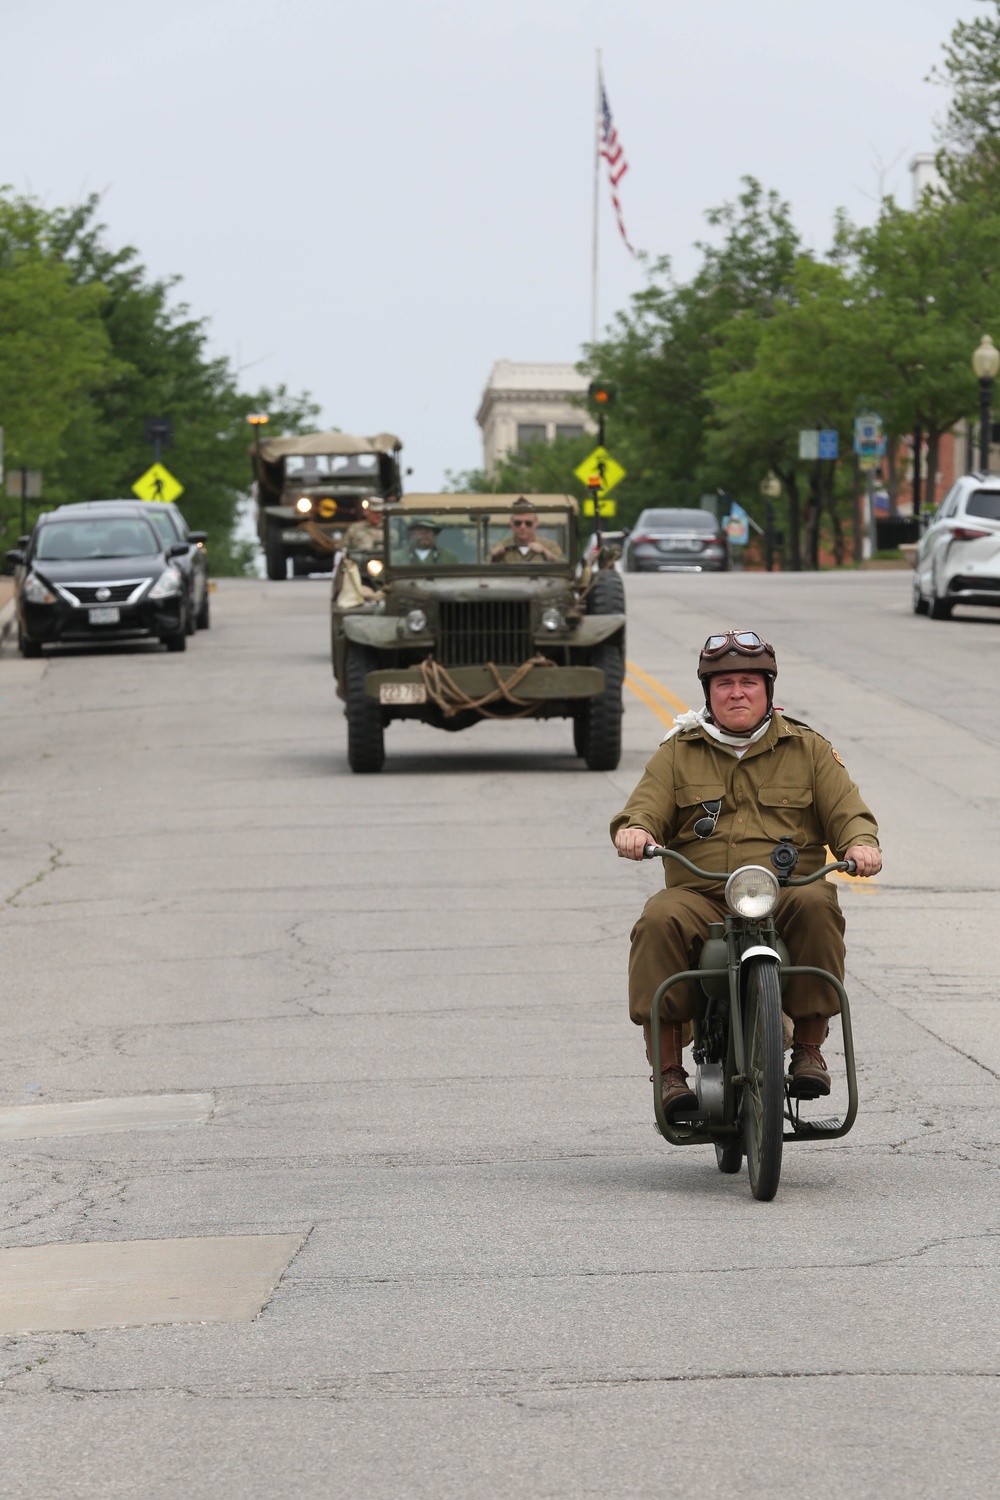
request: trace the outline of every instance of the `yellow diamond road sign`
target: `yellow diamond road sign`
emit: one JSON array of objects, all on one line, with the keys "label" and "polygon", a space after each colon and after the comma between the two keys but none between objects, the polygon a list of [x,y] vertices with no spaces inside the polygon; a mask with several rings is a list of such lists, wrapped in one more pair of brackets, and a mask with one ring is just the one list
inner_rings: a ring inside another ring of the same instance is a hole
[{"label": "yellow diamond road sign", "polygon": [[626,472],[611,456],[605,448],[598,445],[576,469],[574,473],[590,491],[592,497],[596,494],[600,500],[625,477]]},{"label": "yellow diamond road sign", "polygon": [[152,465],[132,486],[134,492],[140,499],[150,501],[172,502],[182,493],[184,488],[165,466],[157,462]]}]

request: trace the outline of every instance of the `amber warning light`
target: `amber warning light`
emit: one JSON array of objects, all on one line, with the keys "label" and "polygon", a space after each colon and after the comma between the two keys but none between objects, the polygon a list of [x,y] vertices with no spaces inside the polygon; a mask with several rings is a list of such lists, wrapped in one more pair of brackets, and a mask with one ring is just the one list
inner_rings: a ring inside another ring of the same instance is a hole
[{"label": "amber warning light", "polygon": [[268,414],[262,413],[248,414],[246,419],[249,425],[260,426],[267,424],[269,420]]}]

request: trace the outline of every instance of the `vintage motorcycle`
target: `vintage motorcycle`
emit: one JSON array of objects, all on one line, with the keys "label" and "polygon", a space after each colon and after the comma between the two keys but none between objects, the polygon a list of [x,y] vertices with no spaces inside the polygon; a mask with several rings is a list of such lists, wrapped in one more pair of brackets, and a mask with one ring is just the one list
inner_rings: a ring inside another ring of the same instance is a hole
[{"label": "vintage motorcycle", "polygon": [[[654,1111],[659,1132],[674,1145],[714,1143],[720,1171],[739,1173],[745,1151],[752,1195],[757,1200],[772,1200],[778,1188],[784,1142],[838,1138],[850,1132],[857,1114],[858,1097],[849,1001],[843,985],[832,973],[812,966],[793,965],[772,919],[783,885],[808,885],[834,871],[856,872],[854,861],[834,861],[806,877],[793,877],[799,855],[789,840],[782,840],[771,854],[772,869],[750,864],[730,873],[704,871],[676,851],[650,844],[644,848],[644,858],[671,858],[699,877],[725,883],[726,921],[710,924],[697,968],[669,976],[656,988],[651,1013]],[[808,974],[827,982],[839,996],[849,1104],[844,1118],[807,1119],[800,1114],[800,1100],[791,1098],[785,1073],[781,991],[790,976]],[[703,1005],[693,1022],[694,1089],[699,1107],[691,1115],[668,1122],[662,1104],[661,1003],[668,989],[687,980],[698,984]]]}]

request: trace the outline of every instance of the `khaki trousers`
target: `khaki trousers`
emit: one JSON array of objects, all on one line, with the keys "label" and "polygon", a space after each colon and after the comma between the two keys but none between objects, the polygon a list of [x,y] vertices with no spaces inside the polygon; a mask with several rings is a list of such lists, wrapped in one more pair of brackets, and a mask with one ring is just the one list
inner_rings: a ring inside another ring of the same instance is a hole
[{"label": "khaki trousers", "polygon": [[[660,982],[676,972],[696,968],[709,923],[723,921],[728,912],[724,898],[675,886],[660,891],[649,900],[632,931],[629,964],[629,1002],[631,1019],[638,1025],[649,1020],[653,995]],[[844,920],[833,884],[823,879],[809,886],[783,889],[775,915],[776,928],[787,945],[791,963],[822,967],[842,981],[844,976]],[[783,992],[782,1009],[791,1017],[830,1016],[839,1013],[839,998],[830,985],[811,976],[793,976]],[[661,1016],[678,1021],[692,1020],[702,1005],[701,990],[690,982],[669,989],[663,1000]]]}]

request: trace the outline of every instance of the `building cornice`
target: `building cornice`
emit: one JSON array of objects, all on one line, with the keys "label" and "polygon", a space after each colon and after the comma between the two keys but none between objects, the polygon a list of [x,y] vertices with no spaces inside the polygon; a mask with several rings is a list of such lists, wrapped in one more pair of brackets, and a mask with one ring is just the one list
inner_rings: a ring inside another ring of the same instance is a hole
[{"label": "building cornice", "polygon": [[486,389],[476,414],[477,423],[483,428],[493,406],[499,405],[534,404],[558,405],[580,411],[581,417],[585,418],[587,414],[582,402],[578,405],[572,398],[578,394],[582,396],[584,392],[525,389],[493,389]]}]

